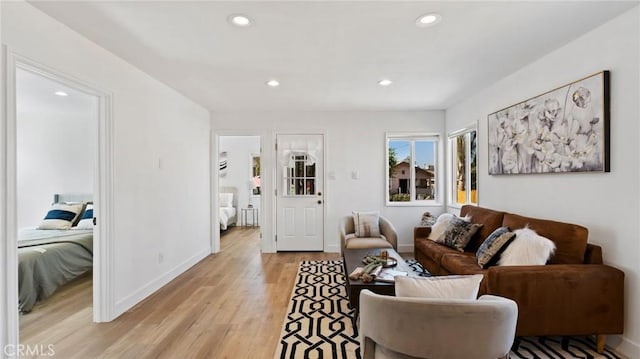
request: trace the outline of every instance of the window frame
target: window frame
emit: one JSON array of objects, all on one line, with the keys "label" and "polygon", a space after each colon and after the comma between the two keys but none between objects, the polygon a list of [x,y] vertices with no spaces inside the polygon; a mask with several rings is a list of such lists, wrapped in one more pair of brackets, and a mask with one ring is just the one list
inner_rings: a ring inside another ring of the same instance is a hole
[{"label": "window frame", "polygon": [[[448,146],[450,155],[448,177],[449,190],[447,197],[448,207],[459,208],[467,204],[477,206],[479,201],[479,190],[478,161],[478,128],[477,124],[472,124],[448,134]],[[461,203],[457,202],[457,146],[456,139],[461,136],[465,136],[465,202]],[[471,201],[472,194],[471,189],[472,178],[471,177],[471,147],[470,134],[476,132],[476,203]]]},{"label": "window frame", "polygon": [[[441,160],[440,156],[442,152],[442,145],[441,134],[424,132],[412,132],[408,133],[385,133],[385,154],[384,158],[385,182],[385,206],[390,207],[413,207],[436,206],[441,206],[443,202],[442,199],[443,193],[442,189],[443,185],[442,176],[443,172],[440,167]],[[390,201],[390,195],[389,190],[390,186],[389,169],[389,145],[390,141],[410,141],[410,152],[411,162],[415,162],[415,141],[430,141],[434,142],[434,166],[435,174],[434,178],[435,186],[435,199],[425,200],[416,200],[415,188],[416,178],[415,167],[411,165],[409,189],[410,201]]]}]

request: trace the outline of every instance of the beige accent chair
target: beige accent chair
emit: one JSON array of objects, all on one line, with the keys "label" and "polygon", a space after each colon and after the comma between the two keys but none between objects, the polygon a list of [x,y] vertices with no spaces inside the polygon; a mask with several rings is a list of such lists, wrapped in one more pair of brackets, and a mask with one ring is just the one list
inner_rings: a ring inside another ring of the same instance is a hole
[{"label": "beige accent chair", "polygon": [[373,248],[390,248],[397,249],[397,233],[392,223],[384,217],[379,216],[379,228],[382,237],[356,237],[353,217],[352,215],[343,217],[340,224],[341,250],[348,248],[352,249]]},{"label": "beige accent chair", "polygon": [[359,328],[362,359],[382,358],[395,359],[403,358],[473,359],[485,359],[508,358],[514,340],[518,311],[517,304],[512,300],[497,296],[485,295],[476,300],[411,298],[377,295],[367,289],[360,292],[360,323]]}]

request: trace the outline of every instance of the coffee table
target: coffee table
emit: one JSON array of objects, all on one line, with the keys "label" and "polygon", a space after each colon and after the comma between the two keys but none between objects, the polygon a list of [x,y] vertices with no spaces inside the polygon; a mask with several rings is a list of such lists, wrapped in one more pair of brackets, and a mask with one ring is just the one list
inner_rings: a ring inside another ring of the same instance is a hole
[{"label": "coffee table", "polygon": [[409,276],[417,276],[414,272],[395,250],[388,248],[378,248],[374,249],[369,248],[365,249],[343,249],[343,263],[346,277],[345,281],[350,307],[356,310],[352,319],[355,328],[359,310],[359,301],[360,291],[367,289],[377,294],[386,295],[395,295],[395,287],[394,283],[380,282],[375,281],[366,283],[360,280],[353,280],[349,278],[349,275],[355,268],[364,266],[362,261],[365,256],[370,255],[379,255],[381,249],[386,249],[388,253],[389,257],[396,259],[398,263],[393,269],[407,272]]}]

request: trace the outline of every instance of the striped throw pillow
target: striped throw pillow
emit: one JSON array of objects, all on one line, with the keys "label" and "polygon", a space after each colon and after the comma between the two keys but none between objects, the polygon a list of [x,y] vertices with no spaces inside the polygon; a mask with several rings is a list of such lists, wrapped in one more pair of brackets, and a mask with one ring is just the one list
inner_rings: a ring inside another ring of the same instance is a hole
[{"label": "striped throw pillow", "polygon": [[80,220],[75,228],[80,229],[93,229],[94,226],[93,221],[94,214],[93,213],[93,204],[87,204],[85,209]]},{"label": "striped throw pillow", "polygon": [[356,237],[382,237],[379,228],[379,212],[353,212],[354,225],[355,229],[355,233]]},{"label": "striped throw pillow", "polygon": [[51,209],[50,209],[40,225],[36,229],[70,229],[82,212],[84,204],[80,203],[76,204],[65,204],[57,203],[52,205]]}]

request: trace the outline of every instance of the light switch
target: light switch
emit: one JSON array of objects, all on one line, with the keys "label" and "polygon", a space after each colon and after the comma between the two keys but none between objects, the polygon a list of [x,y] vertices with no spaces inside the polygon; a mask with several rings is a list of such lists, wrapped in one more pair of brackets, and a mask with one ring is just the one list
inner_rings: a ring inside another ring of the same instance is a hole
[{"label": "light switch", "polygon": [[359,178],[359,172],[357,171],[352,171],[351,174],[351,178],[354,180],[358,180]]},{"label": "light switch", "polygon": [[336,175],[334,171],[330,171],[329,173],[328,171],[328,179],[333,180],[337,179],[336,178]]}]

